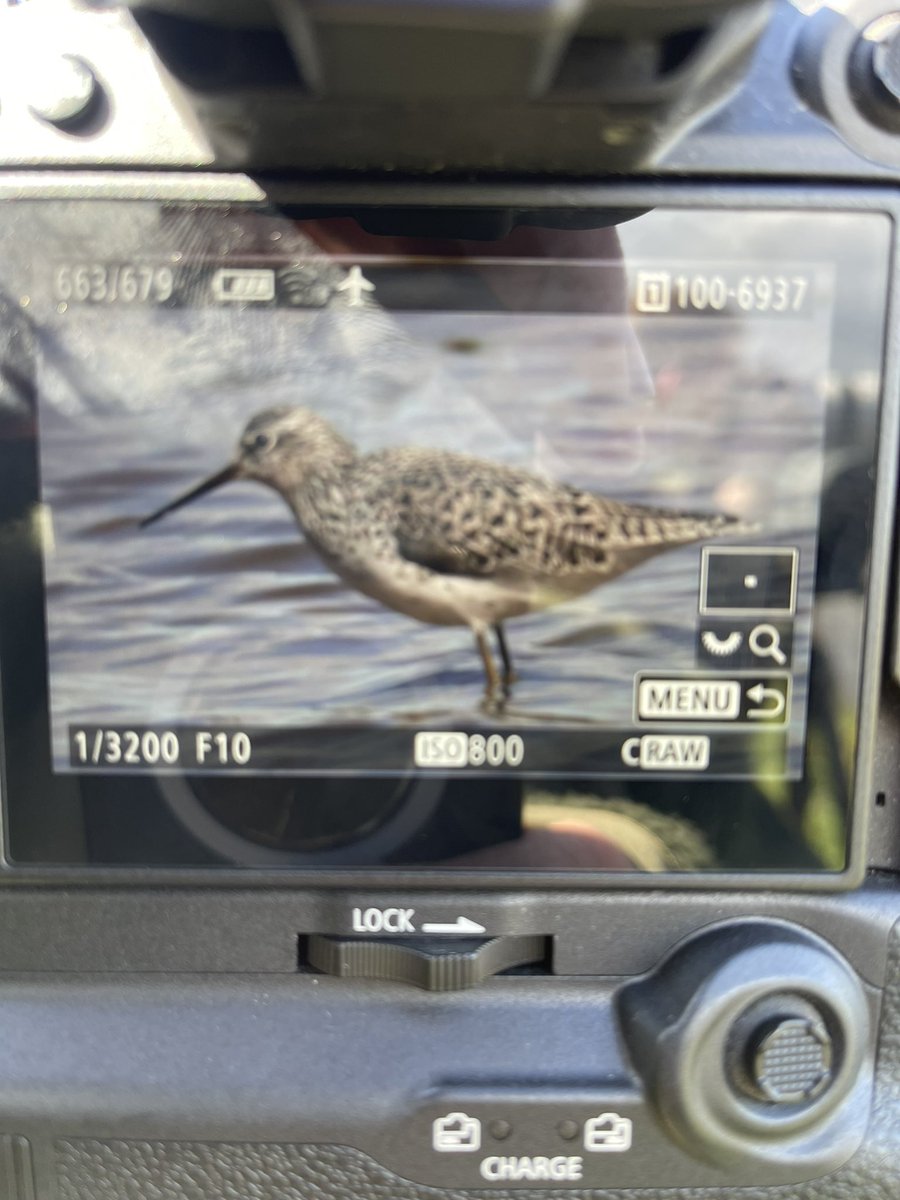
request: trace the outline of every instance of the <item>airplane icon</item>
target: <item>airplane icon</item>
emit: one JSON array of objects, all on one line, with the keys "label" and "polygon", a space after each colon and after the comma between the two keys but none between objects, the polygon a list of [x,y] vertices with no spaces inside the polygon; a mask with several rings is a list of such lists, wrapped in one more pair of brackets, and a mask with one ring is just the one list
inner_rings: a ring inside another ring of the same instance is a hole
[{"label": "airplane icon", "polygon": [[347,293],[347,305],[353,307],[362,305],[365,294],[374,292],[376,286],[363,275],[362,269],[356,264],[348,272],[346,277],[341,283],[336,285],[335,291]]}]

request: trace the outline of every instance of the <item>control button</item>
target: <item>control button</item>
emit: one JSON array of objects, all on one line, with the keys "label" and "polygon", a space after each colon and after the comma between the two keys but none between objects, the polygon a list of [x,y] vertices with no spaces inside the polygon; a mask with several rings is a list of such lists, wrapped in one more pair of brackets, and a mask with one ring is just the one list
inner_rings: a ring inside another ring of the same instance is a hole
[{"label": "control button", "polygon": [[725,1167],[741,1161],[782,1162],[787,1155],[810,1162],[825,1153],[833,1160],[860,1145],[868,1117],[863,1096],[871,1085],[869,1004],[861,982],[844,959],[822,940],[790,923],[747,919],[708,928],[677,948],[649,975],[625,985],[619,995],[621,1027],[633,1064],[644,1081],[658,1115],[688,1154]]},{"label": "control button", "polygon": [[861,113],[881,129],[896,134],[900,125],[900,12],[881,14],[862,30],[849,56],[848,80],[852,97]]},{"label": "control button", "polygon": [[28,105],[33,114],[48,123],[63,128],[73,125],[87,117],[94,106],[99,94],[99,84],[90,66],[81,59],[71,55],[41,57],[36,60],[36,68],[29,79],[27,99]]},{"label": "control button", "polygon": [[893,102],[900,104],[900,16],[893,14],[883,26],[883,31],[880,36],[876,35],[871,41],[871,64],[872,74]]},{"label": "control button", "polygon": [[315,970],[342,978],[370,978],[406,983],[431,991],[450,991],[470,988],[492,976],[515,967],[544,962],[547,955],[547,939],[542,936],[516,936],[475,939],[440,940],[427,938],[401,938],[389,940],[312,935],[306,940],[306,963]]},{"label": "control button", "polygon": [[[900,105],[895,94],[896,80],[895,28],[900,22],[900,14],[878,0],[856,0],[848,4],[806,5],[793,51],[791,78],[804,103],[834,127],[838,134],[865,158],[894,167],[900,165]],[[874,52],[880,42],[887,42],[876,67]]]},{"label": "control button", "polygon": [[770,996],[752,1006],[736,1022],[731,1036],[730,1071],[733,1084],[747,1095],[770,1104],[797,1106],[813,1101],[827,1089],[834,1075],[836,1053],[833,1039],[820,1012],[803,997],[788,994]]},{"label": "control button", "polygon": [[739,547],[704,547],[701,558],[700,614],[715,614],[742,615],[769,614],[792,615],[796,606],[797,569],[799,554],[795,548],[771,547],[746,549]]},{"label": "control button", "polygon": [[800,1017],[779,1020],[767,1028],[760,1029],[752,1060],[753,1080],[773,1103],[792,1103],[810,1100],[820,1093],[830,1080],[832,1055],[831,1040],[823,1023]]}]

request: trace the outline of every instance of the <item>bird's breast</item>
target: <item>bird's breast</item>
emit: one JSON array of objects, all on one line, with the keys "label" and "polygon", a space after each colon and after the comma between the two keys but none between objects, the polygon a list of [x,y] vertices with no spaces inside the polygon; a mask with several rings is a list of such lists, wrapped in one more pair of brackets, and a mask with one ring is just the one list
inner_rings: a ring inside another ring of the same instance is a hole
[{"label": "bird's breast", "polygon": [[490,624],[529,612],[547,603],[534,578],[499,577],[446,574],[405,558],[399,551],[392,521],[382,506],[348,488],[324,488],[292,498],[291,505],[298,523],[312,548],[329,568],[351,587],[391,609],[423,622],[437,625]]},{"label": "bird's breast", "polygon": [[489,624],[531,611],[534,606],[526,588],[490,579],[443,575],[404,559],[388,541],[376,539],[345,540],[339,545],[313,542],[314,548],[326,564],[349,586],[397,612],[426,623],[441,625]]}]

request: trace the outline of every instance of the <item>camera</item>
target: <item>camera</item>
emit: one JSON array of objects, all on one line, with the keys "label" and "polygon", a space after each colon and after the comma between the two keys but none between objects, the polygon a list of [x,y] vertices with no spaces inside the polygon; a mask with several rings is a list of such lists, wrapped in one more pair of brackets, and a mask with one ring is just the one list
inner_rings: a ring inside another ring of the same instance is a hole
[{"label": "camera", "polygon": [[10,88],[0,99],[0,778],[3,800],[0,1171],[12,1199],[115,1195],[321,1197],[693,1189],[844,1197],[896,1187],[898,938],[897,667],[893,642],[898,418],[894,283],[900,122],[900,18],[884,4],[460,2],[25,3],[0,10],[0,53]]}]

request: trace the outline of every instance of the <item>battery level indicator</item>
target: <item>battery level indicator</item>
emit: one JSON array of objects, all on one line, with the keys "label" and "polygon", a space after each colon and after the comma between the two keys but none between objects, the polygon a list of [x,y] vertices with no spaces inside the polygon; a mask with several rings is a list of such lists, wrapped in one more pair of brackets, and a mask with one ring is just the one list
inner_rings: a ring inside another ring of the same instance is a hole
[{"label": "battery level indicator", "polygon": [[669,272],[663,271],[639,271],[637,275],[635,305],[638,312],[655,314],[668,313],[671,308],[671,276]]},{"label": "battery level indicator", "polygon": [[214,298],[219,302],[271,302],[275,296],[275,275],[273,270],[257,268],[223,268],[216,271],[212,279],[211,289]]}]

